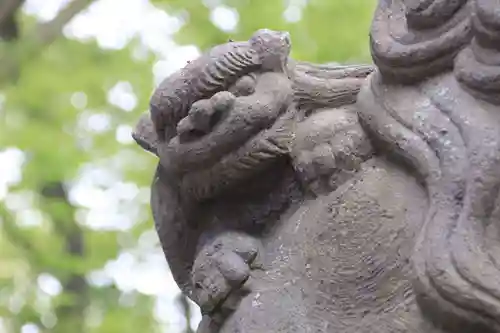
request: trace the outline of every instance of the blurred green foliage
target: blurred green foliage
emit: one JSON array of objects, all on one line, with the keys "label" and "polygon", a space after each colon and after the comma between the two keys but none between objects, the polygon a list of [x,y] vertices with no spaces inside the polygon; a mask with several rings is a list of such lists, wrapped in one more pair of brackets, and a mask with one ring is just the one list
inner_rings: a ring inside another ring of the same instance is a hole
[{"label": "blurred green foliage", "polygon": [[[152,52],[140,61],[132,55],[138,41],[134,39],[121,50],[104,50],[94,41],[79,41],[66,38],[60,31],[52,43],[34,43],[33,33],[37,31],[35,19],[18,10],[16,14],[20,32],[19,38],[0,43],[0,149],[16,148],[24,153],[21,181],[10,186],[6,195],[0,194],[0,323],[11,332],[20,332],[24,324],[31,323],[38,326],[40,332],[158,332],[159,325],[153,315],[153,298],[136,293],[131,304],[123,302],[124,293],[115,284],[97,285],[89,282],[89,273],[99,269],[122,252],[137,249],[139,237],[153,228],[147,201],[134,198],[117,200],[119,209],[133,217],[133,222],[129,228],[96,229],[83,222],[81,216],[91,213],[90,208],[81,206],[70,197],[70,190],[81,180],[82,170],[94,169],[105,170],[114,176],[110,181],[135,184],[139,190],[147,190],[154,170],[155,159],[130,142],[119,142],[116,138],[121,125],[133,126],[141,112],[146,111],[153,84],[152,66],[159,59]],[[244,41],[256,30],[264,27],[289,31],[292,37],[294,58],[318,62],[365,62],[369,60],[368,35],[370,20],[375,4],[375,0],[305,0],[301,1],[263,0],[153,0],[152,4],[172,15],[182,18],[184,25],[174,37],[178,44],[195,44],[202,50],[231,39]],[[129,82],[137,99],[135,107],[129,113],[109,102],[108,92],[119,82]],[[223,31],[210,19],[214,9],[222,7],[237,12],[239,19],[234,31]],[[37,282],[42,274],[49,274],[60,282],[62,293],[52,296],[44,294]],[[86,118],[104,116],[107,125],[97,131],[81,126]],[[104,183],[95,185],[96,191],[109,192],[112,185]],[[296,22],[286,21],[284,12]],[[149,251],[161,251],[157,246]],[[84,99],[76,104],[76,98]]]},{"label": "blurred green foliage", "polygon": [[[176,35],[176,41],[181,44],[196,44],[203,50],[209,48],[215,44],[226,42],[229,38],[236,40],[246,40],[253,31],[262,28],[267,28],[277,30],[285,30],[291,33],[293,46],[292,55],[295,59],[319,62],[352,62],[369,60],[368,37],[372,14],[376,4],[375,0],[235,0],[173,0],[169,1],[153,0],[152,2],[169,13],[183,17],[187,22]],[[210,18],[210,10],[218,6],[223,6],[236,11],[239,18],[238,25],[234,32],[223,32],[217,26],[217,22],[213,22]],[[286,19],[287,9],[295,19],[300,18],[298,22],[291,22]]]}]

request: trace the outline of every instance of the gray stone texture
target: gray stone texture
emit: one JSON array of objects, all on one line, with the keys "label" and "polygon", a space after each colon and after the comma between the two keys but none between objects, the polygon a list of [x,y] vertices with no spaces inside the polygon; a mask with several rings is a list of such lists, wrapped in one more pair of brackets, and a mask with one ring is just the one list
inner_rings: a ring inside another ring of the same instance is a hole
[{"label": "gray stone texture", "polygon": [[153,179],[151,204],[157,231],[173,276],[183,292],[201,306],[203,317],[198,333],[327,332],[351,333],[403,332],[426,333],[500,333],[500,164],[500,0],[379,0],[371,30],[371,49],[375,65],[319,65],[290,60],[290,36],[283,32],[260,30],[247,42],[231,42],[216,47],[164,81],[153,94],[150,113],[142,116],[133,135],[140,146],[159,157],[159,163]]}]

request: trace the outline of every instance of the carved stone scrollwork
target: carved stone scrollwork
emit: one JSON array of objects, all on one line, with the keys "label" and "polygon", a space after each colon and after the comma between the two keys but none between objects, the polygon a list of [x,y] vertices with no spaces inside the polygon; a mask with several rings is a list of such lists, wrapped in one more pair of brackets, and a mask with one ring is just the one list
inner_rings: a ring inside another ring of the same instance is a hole
[{"label": "carved stone scrollwork", "polygon": [[[391,155],[410,166],[414,173],[425,185],[430,202],[430,207],[411,259],[414,269],[413,286],[425,317],[448,332],[498,332],[500,328],[500,268],[497,258],[499,254],[498,193],[500,178],[498,163],[500,156],[500,122],[498,106],[499,86],[498,54],[500,37],[499,1],[478,0],[470,2],[473,41],[456,56],[456,49],[448,49],[443,58],[456,59],[454,73],[447,67],[436,67],[422,75],[418,83],[404,86],[391,84],[386,75],[394,77],[383,68],[371,78],[358,97],[359,115],[374,139],[383,142],[382,148]],[[447,41],[447,32],[443,32],[436,40]],[[406,82],[405,78],[397,77],[396,82]],[[470,36],[463,31],[461,37]]]},{"label": "carved stone scrollwork", "polygon": [[373,60],[386,81],[393,81],[401,83],[415,83],[425,78],[431,74],[452,68],[455,55],[468,43],[471,37],[470,18],[469,19],[470,5],[466,0],[455,1],[439,0],[409,0],[403,1],[381,0],[378,5],[372,25],[371,35],[371,45]]},{"label": "carved stone scrollwork", "polygon": [[151,102],[151,113],[140,118],[133,136],[140,146],[160,158],[152,186],[151,206],[159,238],[173,274],[182,291],[200,305],[204,317],[197,333],[327,332],[352,333],[500,333],[500,25],[500,0],[380,0],[372,26],[370,47],[377,67],[319,65],[289,60],[290,42],[288,34],[261,29],[248,42],[235,42],[216,47],[169,78],[155,92]]},{"label": "carved stone scrollwork", "polygon": [[[335,109],[353,104],[364,80],[373,70],[372,66],[363,65],[345,66],[311,64],[289,60],[290,42],[288,34],[261,29],[247,42],[233,42],[216,47],[164,81],[153,94],[150,115],[142,115],[133,136],[140,146],[159,157],[159,164],[152,187],[151,205],[158,234],[175,279],[183,291],[199,304],[205,316],[199,332],[218,331],[245,295],[253,291],[243,286],[260,260],[256,259],[263,231],[273,227],[290,206],[303,199],[304,195],[316,196],[332,190],[348,180],[371,155],[371,146],[359,123],[354,109]],[[342,137],[352,132],[352,140],[346,144]],[[225,332],[233,332],[235,324],[226,324]]]},{"label": "carved stone scrollwork", "polygon": [[475,96],[495,104],[500,104],[500,14],[499,10],[500,6],[500,2],[496,1],[480,0],[474,1],[474,8],[472,17],[473,29],[473,39],[471,45],[461,52],[457,58],[455,67],[455,71],[457,79],[463,86],[467,90]]},{"label": "carved stone scrollwork", "polygon": [[449,21],[464,5],[468,0],[448,1],[450,0],[406,0],[402,2],[406,7],[405,11],[407,24],[410,28],[418,30],[438,28],[440,26],[445,22]]}]

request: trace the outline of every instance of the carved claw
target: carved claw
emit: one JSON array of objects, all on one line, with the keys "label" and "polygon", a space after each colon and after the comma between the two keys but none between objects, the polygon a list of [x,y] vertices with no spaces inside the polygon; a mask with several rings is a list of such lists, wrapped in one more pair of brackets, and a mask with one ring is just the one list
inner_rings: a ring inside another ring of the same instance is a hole
[{"label": "carved claw", "polygon": [[255,239],[248,236],[234,233],[226,233],[204,247],[195,261],[192,272],[193,294],[193,298],[198,304],[204,314],[210,314],[217,310],[221,310],[228,307],[232,308],[237,302],[232,298],[230,302],[226,302],[232,295],[243,290],[242,286],[250,276],[251,267],[254,263],[258,252],[258,246]]}]

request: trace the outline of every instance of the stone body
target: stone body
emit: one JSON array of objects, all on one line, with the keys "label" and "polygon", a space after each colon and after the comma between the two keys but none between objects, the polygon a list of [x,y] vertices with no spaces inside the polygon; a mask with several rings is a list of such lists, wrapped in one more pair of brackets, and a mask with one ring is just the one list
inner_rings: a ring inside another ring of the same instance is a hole
[{"label": "stone body", "polygon": [[143,148],[157,155],[160,161],[152,185],[152,208],[156,226],[169,266],[182,291],[200,305],[204,316],[198,333],[271,332],[342,332],[487,333],[500,332],[500,232],[499,228],[500,150],[500,4],[497,0],[427,1],[379,0],[371,31],[371,47],[376,69],[366,66],[313,65],[278,56],[279,62],[242,77],[225,91],[198,101],[189,100],[187,117],[176,122],[177,134],[167,142],[156,138],[154,121],[144,115],[133,136]]}]

